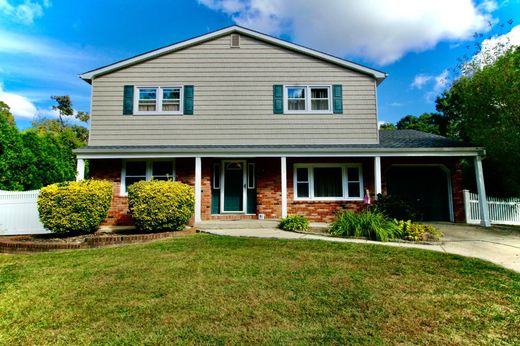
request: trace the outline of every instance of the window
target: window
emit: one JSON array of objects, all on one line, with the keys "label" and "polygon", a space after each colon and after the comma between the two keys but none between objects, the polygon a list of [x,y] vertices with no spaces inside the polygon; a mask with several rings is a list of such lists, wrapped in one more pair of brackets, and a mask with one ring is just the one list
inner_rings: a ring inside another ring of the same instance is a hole
[{"label": "window", "polygon": [[331,86],[285,86],[285,91],[284,96],[285,100],[284,105],[286,113],[332,113],[331,100]]},{"label": "window", "polygon": [[128,186],[134,183],[141,180],[146,180],[147,166],[147,161],[127,161],[126,164],[126,171],[124,185],[124,190],[126,193]]},{"label": "window", "polygon": [[255,165],[254,163],[250,163],[248,164],[247,181],[247,188],[250,189],[255,189],[256,185],[255,173]]},{"label": "window", "polygon": [[213,167],[213,189],[220,189],[220,175],[221,177],[220,170],[220,164],[216,163]]},{"label": "window", "polygon": [[296,164],[294,172],[294,181],[295,199],[324,200],[362,200],[361,194],[363,182],[362,179],[361,165],[357,164]]},{"label": "window", "polygon": [[343,190],[342,167],[317,167],[313,169],[314,182],[314,197],[334,197],[339,198],[343,197]]},{"label": "window", "polygon": [[163,180],[174,179],[174,160],[125,160],[123,163],[121,175],[121,195],[126,195],[129,186],[138,181],[155,179],[156,180]]},{"label": "window", "polygon": [[181,92],[180,88],[163,88],[162,109],[163,112],[179,112],[180,110],[180,92]]},{"label": "window", "polygon": [[137,109],[136,114],[182,114],[182,101],[181,103],[183,88],[177,85],[176,87],[136,87],[137,91],[136,94],[138,95],[135,101],[134,109]]}]

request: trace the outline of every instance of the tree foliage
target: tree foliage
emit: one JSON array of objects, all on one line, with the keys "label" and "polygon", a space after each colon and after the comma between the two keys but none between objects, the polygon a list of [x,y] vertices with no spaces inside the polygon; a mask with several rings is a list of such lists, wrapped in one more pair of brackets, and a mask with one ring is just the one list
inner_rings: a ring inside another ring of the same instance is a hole
[{"label": "tree foliage", "polygon": [[81,112],[74,113],[73,105],[71,99],[68,95],[62,96],[51,96],[51,98],[58,103],[51,108],[58,112],[58,120],[63,129],[65,127],[66,123],[65,117],[73,117],[83,122],[87,122],[90,118],[89,114],[85,112]]},{"label": "tree foliage", "polygon": [[454,136],[474,145],[485,147],[487,152],[486,173],[488,185],[492,192],[498,194],[509,194],[520,195],[520,171],[518,167],[520,163],[520,47],[515,47],[496,57],[493,63],[484,66],[478,61],[471,62],[465,65],[465,74],[455,81],[449,90],[445,91],[436,101],[437,110],[448,119],[453,130]]},{"label": "tree foliage", "polygon": [[385,123],[380,126],[380,130],[415,130],[423,132],[446,136],[452,136],[452,131],[449,119],[442,114],[438,113],[423,113],[421,116],[407,115],[400,119],[395,125],[392,123]]},{"label": "tree foliage", "polygon": [[16,126],[8,105],[0,101],[0,190],[27,190],[38,189],[49,184],[75,179],[76,160],[73,150],[86,145],[88,137],[88,130],[82,126],[76,125],[69,125],[63,120],[43,119],[33,122],[33,127],[20,132]]},{"label": "tree foliage", "polygon": [[392,123],[384,123],[379,126],[379,130],[395,130],[396,128],[396,126]]},{"label": "tree foliage", "polygon": [[407,115],[397,122],[396,127],[398,129],[410,129],[444,136],[448,135],[448,119],[442,115],[438,113],[424,113],[419,116]]}]

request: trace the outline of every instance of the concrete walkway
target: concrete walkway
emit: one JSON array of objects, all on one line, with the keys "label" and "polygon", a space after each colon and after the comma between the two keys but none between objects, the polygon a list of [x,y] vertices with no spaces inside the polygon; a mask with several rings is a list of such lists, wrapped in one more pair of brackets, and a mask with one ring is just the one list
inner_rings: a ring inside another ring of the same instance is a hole
[{"label": "concrete walkway", "polygon": [[497,227],[490,229],[486,229],[476,226],[442,223],[434,224],[445,234],[440,242],[431,245],[427,244],[422,244],[391,242],[383,242],[355,239],[336,238],[319,235],[288,232],[276,229],[276,221],[251,222],[249,223],[228,221],[230,222],[200,224],[198,228],[203,232],[217,235],[228,236],[286,239],[307,239],[349,243],[372,244],[397,247],[416,248],[421,249],[455,254],[483,259],[520,273],[520,230],[503,227]]}]

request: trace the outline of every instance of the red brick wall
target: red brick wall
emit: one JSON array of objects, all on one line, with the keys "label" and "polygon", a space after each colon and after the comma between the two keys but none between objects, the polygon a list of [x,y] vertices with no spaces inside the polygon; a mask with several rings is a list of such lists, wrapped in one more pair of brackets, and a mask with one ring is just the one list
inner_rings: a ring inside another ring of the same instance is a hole
[{"label": "red brick wall", "polygon": [[112,200],[107,219],[101,225],[133,225],[133,220],[128,211],[128,198],[120,196],[121,182],[121,170],[122,160],[118,159],[101,159],[97,160],[89,160],[89,170],[91,178],[100,179],[104,179],[113,182],[112,196]]}]

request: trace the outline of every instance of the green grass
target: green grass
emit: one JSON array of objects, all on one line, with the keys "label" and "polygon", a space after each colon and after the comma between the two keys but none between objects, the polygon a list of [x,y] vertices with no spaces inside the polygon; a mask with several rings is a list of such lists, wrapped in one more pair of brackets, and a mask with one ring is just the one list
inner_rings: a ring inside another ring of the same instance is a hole
[{"label": "green grass", "polygon": [[243,343],[266,344],[481,344],[505,345],[519,343],[520,311],[520,275],[479,260],[425,251],[372,245],[346,244],[317,241],[291,241],[221,237],[198,234],[140,245],[45,254],[0,256],[0,345],[33,344],[110,344],[124,345],[145,344],[230,344]]}]

